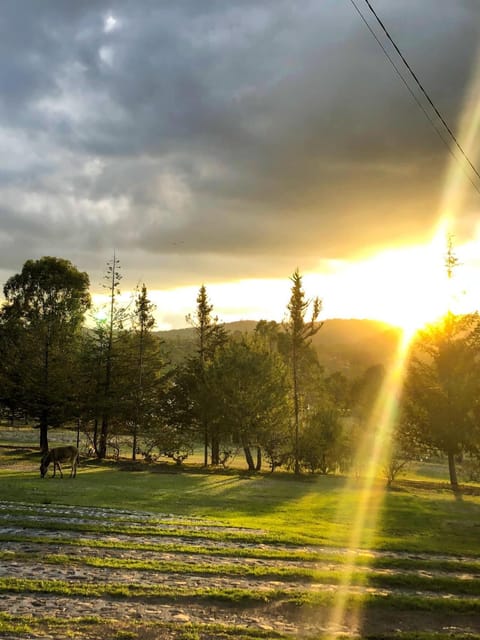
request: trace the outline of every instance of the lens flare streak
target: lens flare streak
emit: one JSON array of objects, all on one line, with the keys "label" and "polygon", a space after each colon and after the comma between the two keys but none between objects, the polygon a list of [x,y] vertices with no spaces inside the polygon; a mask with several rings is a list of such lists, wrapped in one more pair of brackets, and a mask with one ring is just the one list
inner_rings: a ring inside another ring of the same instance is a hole
[{"label": "lens flare streak", "polygon": [[[353,516],[349,541],[342,573],[342,577],[328,621],[327,628],[332,638],[338,633],[357,633],[361,624],[361,604],[357,597],[352,598],[352,586],[358,583],[360,573],[356,572],[357,559],[360,550],[371,547],[375,533],[380,509],[383,503],[386,485],[378,483],[378,479],[390,459],[393,431],[398,414],[399,403],[411,335],[405,334],[390,370],[386,377],[375,405],[370,415],[365,433],[356,455],[355,468],[365,467],[360,478],[352,477],[347,485],[345,495],[348,496],[355,491],[359,497]],[[350,505],[342,504],[339,509],[339,516],[351,508]]]}]

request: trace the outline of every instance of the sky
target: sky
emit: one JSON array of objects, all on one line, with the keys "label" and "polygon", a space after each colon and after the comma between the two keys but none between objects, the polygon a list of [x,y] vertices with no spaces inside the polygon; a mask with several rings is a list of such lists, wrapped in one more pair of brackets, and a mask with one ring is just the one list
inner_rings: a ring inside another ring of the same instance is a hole
[{"label": "sky", "polygon": [[[115,251],[120,261],[125,295],[143,281],[157,304],[159,328],[185,327],[185,315],[194,310],[196,293],[203,283],[220,319],[282,319],[288,301],[291,275],[297,267],[304,276],[306,294],[322,298],[324,317],[372,317],[395,322],[410,308],[427,318],[445,291],[443,264],[446,233],[452,233],[459,262],[456,297],[473,306],[480,297],[480,181],[457,152],[450,153],[373,38],[351,0],[111,0],[3,0],[0,9],[0,276],[2,284],[28,260],[50,255],[66,258],[90,276],[92,292],[100,292],[106,265]],[[373,5],[474,164],[479,165],[480,7],[478,0],[372,0]],[[396,63],[401,64],[362,0],[354,0]],[[412,90],[444,137],[449,138],[417,88]]]}]

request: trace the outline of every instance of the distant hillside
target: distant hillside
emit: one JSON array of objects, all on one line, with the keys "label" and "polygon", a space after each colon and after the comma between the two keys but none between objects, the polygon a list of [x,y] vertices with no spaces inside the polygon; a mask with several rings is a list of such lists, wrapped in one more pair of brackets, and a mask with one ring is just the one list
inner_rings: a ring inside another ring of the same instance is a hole
[{"label": "distant hillside", "polygon": [[388,324],[372,320],[348,319],[332,319],[326,321],[320,331],[314,336],[313,343],[317,351],[320,361],[328,371],[341,371],[355,375],[362,372],[365,368],[377,364],[388,365],[394,355],[401,337],[401,330]]},{"label": "distant hillside", "polygon": [[[401,333],[399,329],[378,321],[354,319],[331,319],[324,322],[322,327],[313,339],[313,345],[317,351],[321,363],[329,372],[340,371],[352,376],[357,375],[370,366],[377,364],[387,365],[393,356]],[[172,363],[178,363],[195,351],[195,329],[187,328],[156,332],[163,341]],[[245,320],[225,324],[227,331],[234,333],[249,333],[254,331],[257,322]]]}]

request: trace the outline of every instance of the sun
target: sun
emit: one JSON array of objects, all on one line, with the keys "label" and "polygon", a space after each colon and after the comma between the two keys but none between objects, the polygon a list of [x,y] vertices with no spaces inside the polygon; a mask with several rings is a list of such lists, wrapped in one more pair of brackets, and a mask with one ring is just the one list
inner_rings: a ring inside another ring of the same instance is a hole
[{"label": "sun", "polygon": [[480,297],[479,274],[478,266],[469,270],[468,265],[471,261],[466,251],[467,245],[455,248],[461,266],[452,278],[448,278],[445,264],[447,249],[447,235],[442,227],[429,243],[389,248],[354,262],[332,262],[325,274],[325,265],[314,274],[309,274],[305,279],[309,291],[319,291],[324,301],[323,313],[325,318],[361,318],[381,321],[402,328],[405,334],[411,334],[428,324],[436,322],[449,311],[456,313],[467,313],[476,310]]},{"label": "sun", "polygon": [[406,333],[412,333],[429,323],[435,322],[448,311],[449,303],[449,289],[447,275],[443,266],[444,260],[442,253],[443,247],[439,247],[436,241],[429,245],[411,247],[383,252],[373,258],[368,267],[371,271],[371,277],[374,282],[378,297],[377,308],[372,310],[372,316],[401,327]]}]

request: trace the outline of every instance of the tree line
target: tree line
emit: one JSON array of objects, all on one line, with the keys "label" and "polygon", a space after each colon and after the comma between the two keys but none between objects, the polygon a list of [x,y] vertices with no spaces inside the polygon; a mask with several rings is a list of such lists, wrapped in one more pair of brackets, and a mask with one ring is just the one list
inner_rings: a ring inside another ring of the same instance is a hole
[{"label": "tree line", "polygon": [[[291,293],[284,323],[260,320],[252,334],[231,335],[215,315],[205,285],[200,286],[193,313],[186,318],[195,331],[195,351],[178,364],[173,365],[155,331],[154,308],[145,285],[138,288],[129,307],[119,304],[121,269],[116,255],[107,265],[104,282],[108,302],[102,313],[95,313],[89,325],[84,319],[92,309],[88,274],[79,271],[70,261],[52,256],[26,262],[21,271],[4,283],[4,303],[0,311],[0,402],[7,415],[26,414],[39,427],[39,447],[47,452],[50,428],[73,424],[88,437],[94,456],[103,460],[121,438],[131,443],[131,459],[167,456],[180,465],[201,445],[204,465],[226,465],[241,451],[249,470],[288,468],[296,473],[346,471],[353,465],[355,453],[385,379],[384,366],[369,367],[362,376],[350,381],[342,372],[326,374],[310,341],[320,328],[321,299],[307,299],[298,269],[291,276]],[[387,475],[391,480],[409,459],[439,452],[447,457],[452,486],[457,484],[456,462],[462,455],[476,461],[480,452],[479,357],[479,324],[477,315],[458,316],[448,313],[442,321],[420,332],[412,345]]]}]

